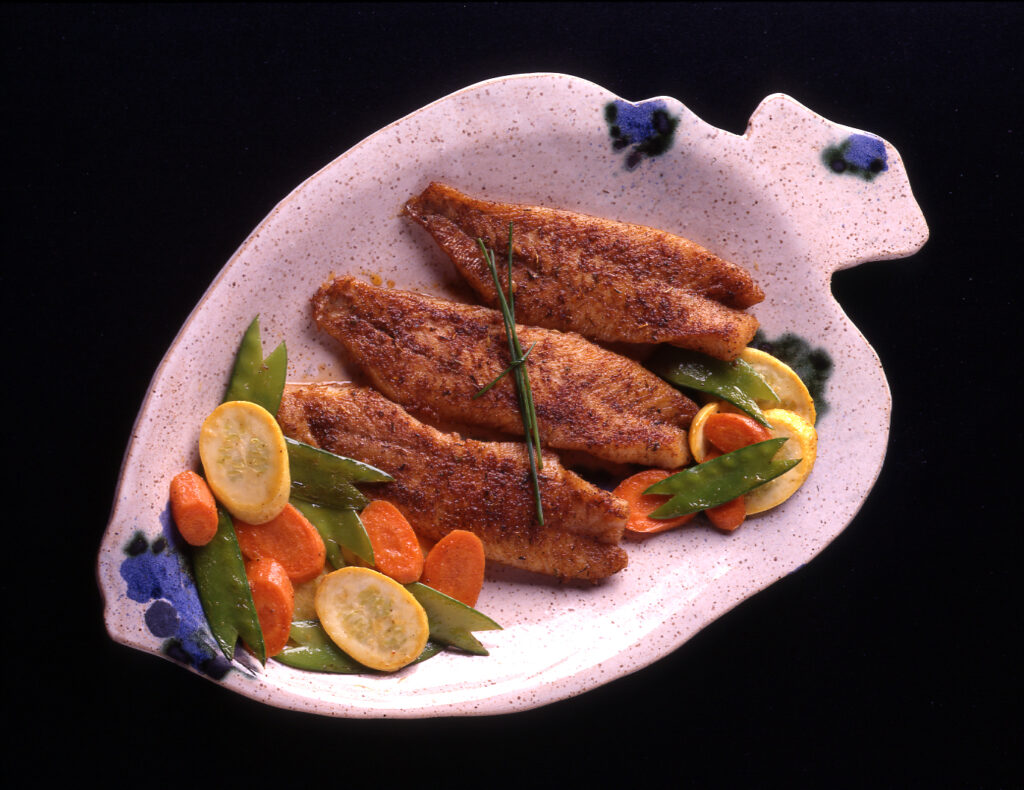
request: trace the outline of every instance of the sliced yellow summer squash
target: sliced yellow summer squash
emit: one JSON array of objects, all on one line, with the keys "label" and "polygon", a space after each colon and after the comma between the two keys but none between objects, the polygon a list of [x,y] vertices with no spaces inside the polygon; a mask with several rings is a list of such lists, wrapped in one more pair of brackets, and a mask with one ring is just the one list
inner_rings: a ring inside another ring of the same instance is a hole
[{"label": "sliced yellow summer squash", "polygon": [[817,451],[817,434],[814,426],[797,413],[786,409],[770,409],[765,412],[765,416],[773,427],[772,431],[773,437],[785,437],[789,440],[784,443],[775,458],[780,459],[802,458],[801,462],[780,476],[748,492],[745,496],[746,511],[747,515],[759,513],[779,505],[795,493],[803,484],[810,474],[815,462]]},{"label": "sliced yellow summer squash", "polygon": [[349,656],[367,667],[384,671],[394,671],[412,662],[422,653],[429,635],[427,616],[422,606],[404,586],[377,571],[363,567],[349,566],[332,572],[321,579],[315,597],[316,612],[324,629],[333,641]]},{"label": "sliced yellow summer squash", "polygon": [[719,411],[724,403],[723,401],[714,400],[709,402],[700,409],[694,417],[688,430],[688,444],[695,463],[699,464],[706,461],[709,450],[709,445],[704,434],[704,428],[708,418]]},{"label": "sliced yellow summer squash", "polygon": [[816,412],[813,399],[806,386],[793,369],[777,358],[761,350],[751,347],[746,347],[739,358],[748,364],[763,378],[779,397],[779,403],[758,402],[762,408],[771,406],[795,412],[813,426],[816,421]]},{"label": "sliced yellow summer squash", "polygon": [[247,401],[230,401],[221,404],[205,420],[200,430],[199,451],[207,481],[216,498],[236,519],[251,524],[264,524],[279,515],[288,501],[291,484],[287,448],[280,428],[274,417],[263,407]]}]

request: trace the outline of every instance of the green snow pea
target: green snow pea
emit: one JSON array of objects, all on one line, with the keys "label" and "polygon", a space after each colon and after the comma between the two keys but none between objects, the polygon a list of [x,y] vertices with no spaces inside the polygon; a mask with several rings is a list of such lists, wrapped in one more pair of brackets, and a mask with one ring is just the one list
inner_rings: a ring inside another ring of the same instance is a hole
[{"label": "green snow pea", "polygon": [[372,565],[374,561],[372,546],[357,512],[353,509],[343,509],[331,508],[302,500],[294,496],[291,502],[317,529],[325,543],[328,560],[334,568],[341,568],[347,564],[342,555],[342,547],[347,548],[366,562]]},{"label": "green snow pea", "polygon": [[216,535],[207,545],[193,548],[193,566],[198,592],[206,618],[214,637],[226,658],[232,661],[236,644],[239,637],[247,644],[262,664],[266,663],[266,652],[263,636],[245,572],[244,561],[241,554],[230,515],[222,508],[218,507],[219,522]]},{"label": "green snow pea", "polygon": [[319,449],[307,444],[286,437],[285,441],[288,451],[292,483],[292,495],[303,500],[338,509],[362,509],[369,501],[352,483],[388,482],[394,479],[390,475],[372,466]]},{"label": "green snow pea", "polygon": [[423,607],[428,617],[430,638],[445,645],[449,645],[476,655],[490,655],[485,647],[472,635],[471,631],[494,630],[501,630],[501,626],[489,617],[474,609],[420,582],[414,582],[404,586]]},{"label": "green snow pea", "polygon": [[[230,514],[218,505],[218,528],[215,536],[206,546],[192,548],[193,567],[198,592],[209,627],[225,657],[232,661],[237,641],[241,637],[263,665],[266,661],[265,645],[245,571],[244,564]],[[287,350],[282,342],[264,361],[258,315],[249,325],[240,343],[224,398],[225,402],[238,400],[254,402],[276,415],[283,392],[287,368]]]},{"label": "green snow pea", "polygon": [[652,518],[661,519],[672,518],[700,511],[731,501],[746,492],[781,475],[799,463],[801,459],[772,460],[787,438],[783,437],[755,443],[684,470],[662,480],[646,489],[643,494],[672,495],[671,499],[650,514]]},{"label": "green snow pea", "polygon": [[330,487],[331,481],[340,479],[355,483],[391,482],[394,478],[389,474],[375,467],[286,437],[288,447],[290,464],[304,477],[314,477],[324,479],[322,485]]},{"label": "green snow pea", "polygon": [[728,363],[697,352],[664,345],[645,365],[653,372],[677,386],[710,394],[727,401],[748,414],[763,426],[771,427],[758,405],[758,401],[773,403],[779,403],[778,396],[761,376],[748,364],[740,359]]},{"label": "green snow pea", "polygon": [[224,399],[226,401],[242,400],[256,403],[275,416],[280,405],[287,373],[287,352],[283,341],[265,360],[263,356],[258,315],[253,320],[244,334],[237,353],[234,366]]},{"label": "green snow pea", "polygon": [[[290,639],[296,644],[289,644],[273,658],[288,666],[302,670],[344,674],[374,673],[375,671],[357,662],[341,650],[330,638],[317,620],[296,621],[291,624]],[[413,663],[424,661],[442,651],[445,646],[429,640],[420,655]]]}]

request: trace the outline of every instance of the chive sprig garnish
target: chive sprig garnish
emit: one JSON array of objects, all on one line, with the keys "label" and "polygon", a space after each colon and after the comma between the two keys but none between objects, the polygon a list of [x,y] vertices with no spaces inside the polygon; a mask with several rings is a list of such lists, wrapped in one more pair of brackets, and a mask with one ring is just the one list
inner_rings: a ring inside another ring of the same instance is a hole
[{"label": "chive sprig garnish", "polygon": [[509,346],[510,364],[493,380],[475,394],[474,398],[480,397],[492,388],[505,376],[511,373],[515,382],[519,406],[524,429],[538,521],[540,525],[544,524],[543,510],[541,500],[538,470],[543,467],[543,462],[538,423],[526,361],[536,344],[535,342],[524,354],[516,330],[514,310],[515,299],[512,272],[513,250],[513,223],[509,222],[508,247],[508,277],[507,296],[502,287],[495,260],[494,251],[488,249],[482,238],[476,239],[491,273],[498,296],[500,311],[502,315]]},{"label": "chive sprig garnish", "polygon": [[515,368],[524,363],[536,345],[536,341],[523,355],[522,358],[515,361],[509,365],[496,377],[490,382],[475,393],[471,398],[476,399],[482,396],[497,384],[508,374]]}]

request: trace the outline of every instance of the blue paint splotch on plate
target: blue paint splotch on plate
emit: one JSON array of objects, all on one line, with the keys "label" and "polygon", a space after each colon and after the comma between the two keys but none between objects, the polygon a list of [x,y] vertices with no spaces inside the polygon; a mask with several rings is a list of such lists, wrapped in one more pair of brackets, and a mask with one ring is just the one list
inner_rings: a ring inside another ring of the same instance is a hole
[{"label": "blue paint splotch on plate", "polygon": [[604,115],[614,149],[625,153],[624,164],[627,170],[634,170],[644,159],[662,154],[671,147],[679,119],[669,114],[666,103],[656,99],[635,104],[621,100],[615,100],[604,105]]},{"label": "blue paint splotch on plate", "polygon": [[833,173],[854,175],[870,182],[878,175],[888,169],[885,145],[880,139],[868,135],[853,134],[837,144],[825,148],[821,155],[824,163]]},{"label": "blue paint splotch on plate", "polygon": [[758,330],[750,345],[775,357],[790,366],[807,387],[813,399],[816,413],[819,418],[828,411],[829,405],[825,397],[826,386],[834,367],[833,359],[824,348],[814,347],[807,341],[794,333],[788,332],[771,341],[762,331]]},{"label": "blue paint splotch on plate", "polygon": [[[143,618],[147,628],[156,637],[164,640],[161,647],[164,654],[214,679],[221,679],[231,667],[210,638],[198,593],[182,553],[168,537],[160,536],[151,541],[138,531],[124,548],[125,557],[120,566],[120,575],[127,585],[126,594],[131,600],[148,605]],[[168,516],[166,511],[162,519],[165,523],[165,536]]]}]

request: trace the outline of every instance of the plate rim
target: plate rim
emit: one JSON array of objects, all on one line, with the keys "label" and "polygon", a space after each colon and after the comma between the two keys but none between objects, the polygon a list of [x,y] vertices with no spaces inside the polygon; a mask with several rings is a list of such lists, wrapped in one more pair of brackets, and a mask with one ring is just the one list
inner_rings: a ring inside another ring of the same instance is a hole
[{"label": "plate rim", "polygon": [[[129,433],[130,438],[121,460],[112,507],[101,541],[95,568],[104,605],[104,618],[108,633],[114,640],[133,648],[173,661],[167,656],[131,642],[123,632],[113,630],[110,601],[100,573],[107,535],[119,515],[129,464],[137,450],[137,436],[140,425],[154,400],[156,385],[164,374],[176,349],[218,286],[264,228],[312,181],[340,161],[356,155],[373,140],[408,120],[458,96],[468,94],[490,85],[540,77],[556,77],[584,83],[612,96],[612,92],[589,80],[557,72],[526,72],[483,80],[449,93],[393,121],[365,137],[305,178],[278,201],[245,238],[219,270],[185,318],[153,373]],[[487,697],[473,710],[413,712],[406,716],[397,709],[383,713],[376,710],[313,710],[292,700],[290,691],[283,700],[273,693],[282,689],[272,689],[265,695],[257,696],[228,683],[206,678],[220,685],[228,685],[234,691],[280,708],[347,718],[415,718],[457,715],[497,715],[539,707],[566,699],[571,693],[552,698],[537,698],[530,704],[515,707],[499,704],[500,697]],[[885,392],[885,437],[881,455],[865,488],[865,494],[851,515],[806,562],[819,554],[847,529],[867,500],[879,477],[887,452],[892,406],[891,393],[885,371],[875,350],[857,326],[849,318],[828,286],[826,292],[829,303],[858,335],[871,356]],[[641,669],[677,650],[702,630],[759,592],[774,584],[785,574],[780,574],[764,585],[753,585],[713,617],[701,622],[695,630],[662,654],[653,656],[576,693],[583,693]],[[718,130],[735,138],[748,138],[755,115],[767,102],[781,99],[803,107],[798,101],[783,93],[773,93],[762,100],[752,114],[743,135]],[[926,236],[914,249],[887,257],[900,258],[914,254],[926,240]],[[808,109],[804,109],[830,124],[839,125]],[[642,100],[671,99],[686,107],[681,101],[668,96]],[[848,264],[853,265],[881,258],[867,258]],[[187,666],[196,674],[207,677]]]}]

